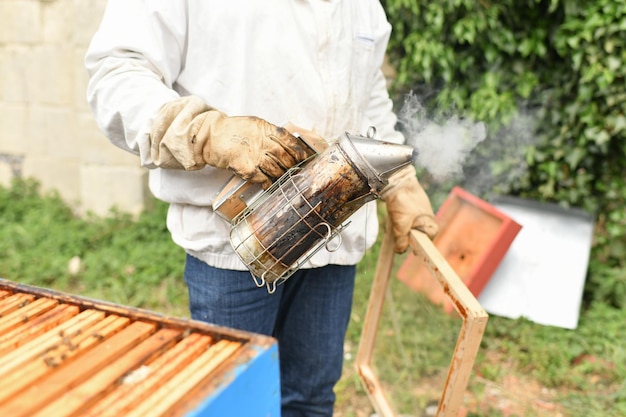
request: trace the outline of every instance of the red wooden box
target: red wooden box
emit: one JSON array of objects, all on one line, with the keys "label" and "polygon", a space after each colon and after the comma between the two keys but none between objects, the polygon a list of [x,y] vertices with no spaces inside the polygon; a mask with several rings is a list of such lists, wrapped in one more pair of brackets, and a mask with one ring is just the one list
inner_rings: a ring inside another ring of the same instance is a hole
[{"label": "red wooden box", "polygon": [[[433,243],[476,298],[491,277],[518,233],[522,226],[485,201],[457,186],[453,188],[436,215],[440,230]],[[415,291],[423,292],[435,303],[443,306],[446,312],[451,313],[454,309],[451,302],[440,285],[411,252],[398,270],[398,278]]]}]

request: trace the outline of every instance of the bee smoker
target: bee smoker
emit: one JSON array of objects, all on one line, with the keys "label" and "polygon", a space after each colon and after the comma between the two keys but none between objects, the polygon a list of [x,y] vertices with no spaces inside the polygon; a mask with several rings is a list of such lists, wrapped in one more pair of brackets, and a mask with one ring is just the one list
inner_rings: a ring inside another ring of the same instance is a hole
[{"label": "bee smoker", "polygon": [[345,133],[334,143],[288,171],[265,191],[258,185],[246,183],[241,180],[231,180],[216,199],[213,205],[215,211],[231,223],[230,241],[234,250],[250,271],[257,286],[266,286],[269,293],[273,293],[277,285],[283,282],[301,267],[311,256],[324,247],[330,251],[336,250],[341,243],[340,231],[345,227],[350,216],[366,203],[379,197],[390,176],[398,170],[413,161],[415,154],[413,147],[373,139],[376,132],[374,127],[370,127],[366,137]]}]

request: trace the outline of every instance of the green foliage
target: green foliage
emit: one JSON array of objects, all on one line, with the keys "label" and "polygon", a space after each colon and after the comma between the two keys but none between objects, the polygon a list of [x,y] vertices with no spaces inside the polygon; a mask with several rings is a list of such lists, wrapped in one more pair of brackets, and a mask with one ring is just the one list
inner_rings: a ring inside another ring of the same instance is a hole
[{"label": "green foliage", "polygon": [[[399,72],[394,87],[396,100],[409,91],[417,92],[433,115],[443,112],[455,112],[469,118],[485,122],[488,127],[488,138],[474,149],[464,168],[466,177],[457,181],[460,185],[486,198],[491,193],[506,193],[583,208],[597,217],[597,227],[585,296],[587,302],[602,300],[619,307],[626,307],[626,285],[624,278],[626,243],[626,181],[624,174],[626,157],[626,0],[506,0],[495,2],[484,0],[450,0],[438,2],[419,2],[404,0],[385,0],[384,4],[393,27],[388,56]],[[485,180],[480,188],[475,183],[477,177]],[[531,122],[515,127],[521,118]]]}]

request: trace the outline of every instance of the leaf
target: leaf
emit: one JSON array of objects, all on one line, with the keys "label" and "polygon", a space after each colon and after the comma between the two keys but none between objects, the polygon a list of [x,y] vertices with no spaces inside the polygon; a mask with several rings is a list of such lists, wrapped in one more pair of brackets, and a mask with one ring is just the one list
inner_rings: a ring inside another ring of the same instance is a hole
[{"label": "leaf", "polygon": [[608,69],[613,72],[618,70],[625,63],[621,61],[621,60],[614,56],[608,56],[606,60]]},{"label": "leaf", "polygon": [[565,157],[565,160],[571,169],[575,169],[583,159],[586,155],[586,150],[579,148],[575,148],[571,150],[570,150]]},{"label": "leaf", "polygon": [[614,115],[607,117],[607,124],[611,127],[612,133],[616,134],[622,131],[626,130],[626,117],[622,114],[618,114],[620,115]]},{"label": "leaf", "polygon": [[595,143],[599,145],[605,145],[610,140],[610,136],[606,130],[594,126],[586,129],[584,133],[586,137]]}]

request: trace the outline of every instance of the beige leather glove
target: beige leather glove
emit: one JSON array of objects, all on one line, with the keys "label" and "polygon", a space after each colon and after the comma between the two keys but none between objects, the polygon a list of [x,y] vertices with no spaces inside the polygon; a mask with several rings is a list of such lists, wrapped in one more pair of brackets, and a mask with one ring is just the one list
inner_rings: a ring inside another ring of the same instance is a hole
[{"label": "beige leather glove", "polygon": [[426,233],[432,240],[438,232],[438,227],[429,198],[417,179],[415,167],[408,165],[391,176],[389,183],[382,191],[381,197],[386,203],[388,215],[391,219],[392,229],[395,239],[394,252],[403,253],[407,250],[409,242],[409,236],[411,229],[416,229]]},{"label": "beige leather glove", "polygon": [[164,168],[195,170],[207,165],[230,170],[245,180],[256,183],[260,183],[266,188],[289,168],[306,158],[309,151],[305,145],[285,129],[274,125],[260,118],[251,116],[239,116],[231,117],[209,106],[197,96],[186,96],[174,100],[164,105],[157,114],[150,133],[151,143],[151,155],[155,165]]}]

